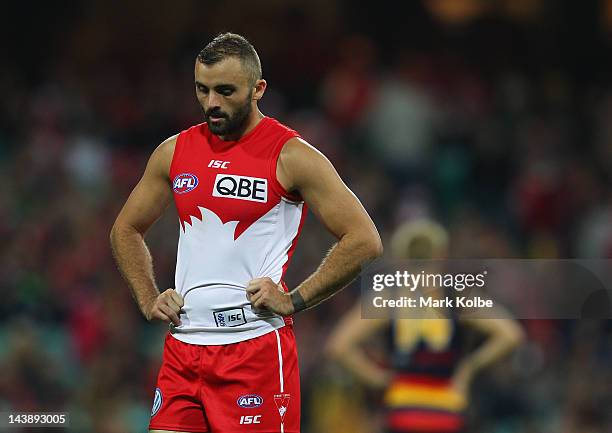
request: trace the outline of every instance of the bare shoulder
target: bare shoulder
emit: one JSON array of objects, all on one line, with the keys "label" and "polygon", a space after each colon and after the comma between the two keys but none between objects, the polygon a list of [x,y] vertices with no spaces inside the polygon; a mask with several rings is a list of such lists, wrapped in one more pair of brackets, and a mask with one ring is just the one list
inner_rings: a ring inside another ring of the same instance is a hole
[{"label": "bare shoulder", "polygon": [[280,163],[289,164],[304,163],[318,159],[326,159],[322,153],[303,139],[298,137],[295,137],[288,140],[283,147],[280,153],[279,158]]},{"label": "bare shoulder", "polygon": [[152,157],[154,155],[158,158],[166,162],[170,163],[172,159],[176,145],[178,134],[176,134],[164,140],[160,145],[156,146],[158,147],[154,150]]},{"label": "bare shoulder", "polygon": [[329,160],[317,149],[301,138],[295,137],[287,141],[280,152],[277,168],[277,176],[282,185],[289,191],[300,190],[317,179],[323,181],[330,175],[335,176],[335,171]]},{"label": "bare shoulder", "polygon": [[150,157],[149,164],[153,170],[167,177],[169,176],[170,167],[173,157],[176,145],[178,134],[175,134],[162,142],[153,152]]}]

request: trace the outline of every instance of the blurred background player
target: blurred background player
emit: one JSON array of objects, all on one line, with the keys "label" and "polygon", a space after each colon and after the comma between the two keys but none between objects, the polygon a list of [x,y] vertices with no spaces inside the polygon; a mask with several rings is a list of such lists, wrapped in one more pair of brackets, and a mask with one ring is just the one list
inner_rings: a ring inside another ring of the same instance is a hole
[{"label": "blurred background player", "polygon": [[[414,309],[415,318],[405,319],[361,319],[361,303],[357,303],[341,321],[328,340],[327,347],[331,356],[369,387],[384,390],[385,431],[391,433],[453,433],[466,432],[465,411],[469,402],[469,391],[472,380],[479,371],[504,357],[522,341],[523,333],[517,322],[510,318],[483,319],[462,317],[458,309]],[[391,242],[392,256],[397,259],[418,260],[447,258],[449,243],[447,231],[440,225],[430,220],[418,220],[402,224],[393,235]],[[389,331],[391,368],[383,367],[366,355],[361,344],[384,331]],[[465,332],[472,329],[485,337],[484,341],[473,351],[465,353]],[[440,298],[450,294],[442,288],[427,289],[426,295]],[[500,310],[496,316],[505,314]]]}]

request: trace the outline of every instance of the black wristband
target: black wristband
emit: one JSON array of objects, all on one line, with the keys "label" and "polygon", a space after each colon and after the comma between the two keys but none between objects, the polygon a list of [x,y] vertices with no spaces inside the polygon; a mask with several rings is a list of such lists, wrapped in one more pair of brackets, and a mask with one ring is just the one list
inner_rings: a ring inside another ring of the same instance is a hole
[{"label": "black wristband", "polygon": [[298,290],[296,289],[290,293],[290,297],[294,308],[294,313],[300,312],[301,311],[307,308],[307,306],[302,296]]}]

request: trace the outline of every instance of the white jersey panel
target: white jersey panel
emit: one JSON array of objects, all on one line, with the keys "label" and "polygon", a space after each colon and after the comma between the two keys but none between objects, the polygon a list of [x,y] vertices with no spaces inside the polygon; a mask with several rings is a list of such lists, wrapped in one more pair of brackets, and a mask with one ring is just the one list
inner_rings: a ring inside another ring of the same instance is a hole
[{"label": "white jersey panel", "polygon": [[174,336],[184,342],[203,345],[229,344],[254,338],[284,326],[284,318],[270,313],[254,313],[246,296],[246,285],[251,279],[268,276],[276,283],[280,282],[292,243],[298,234],[304,204],[281,199],[276,205],[250,226],[237,239],[233,238],[238,221],[230,221],[224,224],[218,216],[209,209],[199,206],[202,218],[191,217],[191,224],[185,224],[185,229],[180,231],[175,279],[175,290],[184,297],[184,313],[180,315],[181,325],[170,329]]}]

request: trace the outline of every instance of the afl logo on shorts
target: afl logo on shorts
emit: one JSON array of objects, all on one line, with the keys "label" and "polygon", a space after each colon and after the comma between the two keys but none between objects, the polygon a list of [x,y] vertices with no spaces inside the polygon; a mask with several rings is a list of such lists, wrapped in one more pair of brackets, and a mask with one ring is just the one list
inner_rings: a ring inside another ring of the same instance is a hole
[{"label": "afl logo on shorts", "polygon": [[160,388],[156,388],[154,398],[153,406],[151,412],[151,417],[155,416],[158,412],[161,407],[163,401],[162,394]]},{"label": "afl logo on shorts", "polygon": [[173,191],[177,194],[183,194],[191,191],[197,187],[198,183],[198,178],[194,174],[188,173],[183,173],[176,176],[173,181]]},{"label": "afl logo on shorts", "polygon": [[238,406],[245,408],[257,408],[263,404],[263,399],[261,396],[254,394],[247,394],[249,395],[244,395],[238,398],[237,401]]}]

